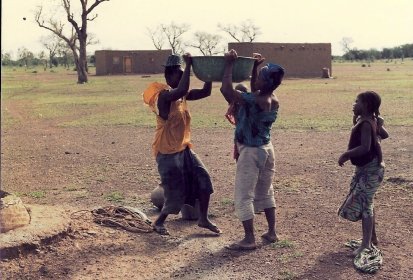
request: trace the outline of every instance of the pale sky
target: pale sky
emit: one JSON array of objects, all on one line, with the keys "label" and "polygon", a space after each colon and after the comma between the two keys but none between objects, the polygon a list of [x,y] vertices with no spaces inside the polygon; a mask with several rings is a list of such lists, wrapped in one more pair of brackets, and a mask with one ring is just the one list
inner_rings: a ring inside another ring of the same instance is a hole
[{"label": "pale sky", "polygon": [[[262,32],[255,42],[294,43],[332,43],[332,55],[341,55],[343,51],[340,43],[345,36],[353,39],[351,47],[362,49],[394,47],[404,44],[413,43],[413,0],[262,0],[258,1],[208,0],[144,0],[111,0],[101,3],[94,11],[99,16],[88,25],[88,31],[93,33],[101,43],[88,47],[88,54],[100,49],[139,50],[148,50],[155,49],[147,33],[147,27],[153,28],[162,23],[169,24],[173,21],[177,24],[187,24],[191,27],[184,37],[185,41],[189,41],[197,31],[220,34],[229,42],[228,37],[217,29],[217,24],[238,24],[249,18]],[[16,56],[18,48],[25,47],[36,54],[44,49],[40,41],[41,36],[46,36],[51,33],[37,26],[34,19],[34,12],[39,3],[44,5],[44,11],[50,14],[50,9],[60,1],[54,0],[2,0],[1,33],[1,44],[2,52],[10,52]],[[187,49],[195,54],[197,50]],[[80,1],[72,0],[73,4]],[[164,49],[169,48],[164,44]],[[93,4],[94,0],[88,1]]]}]

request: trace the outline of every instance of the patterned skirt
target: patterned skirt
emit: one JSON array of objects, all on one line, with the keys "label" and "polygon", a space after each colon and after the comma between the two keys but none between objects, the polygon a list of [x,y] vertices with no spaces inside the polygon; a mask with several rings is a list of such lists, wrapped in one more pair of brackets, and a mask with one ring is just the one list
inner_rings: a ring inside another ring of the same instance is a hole
[{"label": "patterned skirt", "polygon": [[158,153],[156,160],[158,165],[158,171],[160,175],[162,184],[164,191],[164,204],[162,210],[162,214],[178,214],[184,204],[195,206],[196,201],[202,193],[209,195],[213,193],[213,188],[210,176],[206,168],[197,155],[188,146],[186,149],[180,152],[172,154],[164,154]]},{"label": "patterned skirt", "polygon": [[376,157],[372,162],[360,167],[356,166],[355,172],[350,185],[350,191],[345,200],[338,211],[338,215],[350,221],[357,221],[364,217],[373,216],[373,201],[375,194],[383,179],[384,173],[384,168],[378,161]]}]

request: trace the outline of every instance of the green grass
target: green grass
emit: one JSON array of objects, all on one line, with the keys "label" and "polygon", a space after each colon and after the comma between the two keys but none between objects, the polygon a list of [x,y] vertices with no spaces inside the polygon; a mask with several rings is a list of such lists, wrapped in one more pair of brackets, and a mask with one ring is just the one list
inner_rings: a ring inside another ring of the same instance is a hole
[{"label": "green grass", "polygon": [[275,248],[273,249],[280,248],[293,248],[295,246],[293,242],[289,240],[282,240],[272,243],[271,244],[271,248]]},{"label": "green grass", "polygon": [[283,254],[277,257],[277,260],[281,262],[282,263],[288,263],[294,260],[303,256],[304,255],[303,253],[298,251],[293,251],[295,252],[284,254]]},{"label": "green grass", "polygon": [[33,198],[40,199],[40,198],[44,198],[46,195],[45,191],[35,191],[28,193],[28,197],[29,196]]},{"label": "green grass", "polygon": [[234,200],[230,198],[222,198],[221,201],[221,205],[224,206],[230,206],[234,205]]},{"label": "green grass", "polygon": [[[25,117],[52,121],[61,127],[86,127],[127,125],[132,126],[155,127],[155,115],[142,103],[141,95],[148,84],[154,81],[164,82],[163,75],[159,74],[144,78],[139,75],[96,76],[92,73],[89,77],[89,84],[77,85],[76,71],[59,68],[43,71],[42,67],[25,70],[21,68],[11,68],[3,67],[1,75],[2,124],[9,127],[19,124],[20,119],[9,112],[9,106],[17,104],[24,108]],[[332,79],[285,79],[277,92],[280,102],[279,115],[273,129],[332,131],[333,130],[348,129],[351,124],[352,106],[357,94],[366,90],[375,90],[382,96],[381,112],[385,119],[387,125],[400,126],[413,126],[413,93],[413,60],[405,59],[404,63],[388,63],[381,61],[370,63],[371,67],[361,67],[361,62],[347,63],[333,63]],[[193,128],[232,128],[223,115],[228,107],[219,90],[220,83],[213,83],[213,91],[211,96],[204,100],[189,102]],[[201,87],[202,83],[191,76],[191,87]]]},{"label": "green grass", "polygon": [[109,193],[105,195],[105,199],[111,202],[122,202],[124,199],[124,197],[122,193],[117,191],[116,191]]}]

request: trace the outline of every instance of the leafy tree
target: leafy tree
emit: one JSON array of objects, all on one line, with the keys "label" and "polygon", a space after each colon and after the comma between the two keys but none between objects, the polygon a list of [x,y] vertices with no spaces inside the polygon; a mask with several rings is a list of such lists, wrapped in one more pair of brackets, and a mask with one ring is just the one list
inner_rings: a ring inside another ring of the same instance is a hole
[{"label": "leafy tree", "polygon": [[71,50],[65,42],[61,42],[57,51],[58,53],[59,59],[58,57],[59,63],[59,64],[63,65],[66,69],[69,69],[70,65],[71,64],[75,64],[73,54]]},{"label": "leafy tree", "polygon": [[367,51],[367,55],[369,60],[372,61],[379,59],[381,59],[382,55],[380,51],[376,49],[372,48]]},{"label": "leafy tree", "polygon": [[46,71],[48,63],[48,60],[46,59],[46,55],[44,50],[43,50],[39,52],[38,56],[39,60],[43,62],[44,70],[45,71]]},{"label": "leafy tree", "polygon": [[18,58],[21,66],[25,65],[26,70],[32,62],[34,58],[34,54],[26,48],[24,47],[18,49]]},{"label": "leafy tree", "polygon": [[386,59],[392,59],[394,58],[393,53],[393,49],[387,48],[383,48],[382,53],[382,57]]},{"label": "leafy tree", "polygon": [[413,44],[405,44],[401,46],[401,47],[403,54],[404,57],[413,57]]},{"label": "leafy tree", "polygon": [[401,47],[396,47],[394,48],[393,49],[393,54],[394,58],[403,58],[403,51]]},{"label": "leafy tree", "polygon": [[49,66],[51,69],[53,64],[52,62],[54,59],[56,55],[60,45],[62,44],[62,39],[59,37],[53,34],[50,35],[46,37],[42,37],[40,40],[43,46],[47,49],[48,53],[49,61]]},{"label": "leafy tree", "polygon": [[3,53],[3,51],[2,49],[1,56],[1,65],[5,66],[12,65],[11,53],[9,52]]},{"label": "leafy tree", "polygon": [[91,55],[89,59],[89,61],[91,64],[95,64],[96,63],[96,59],[95,55]]},{"label": "leafy tree", "polygon": [[73,12],[71,0],[61,0],[61,5],[57,8],[63,8],[67,21],[71,26],[70,31],[64,29],[65,25],[62,20],[56,20],[51,14],[46,22],[43,16],[43,6],[39,6],[35,14],[35,19],[39,26],[40,27],[48,30],[65,41],[69,48],[71,49],[75,63],[78,76],[78,83],[81,84],[88,82],[87,67],[87,55],[86,48],[89,42],[87,28],[89,21],[93,21],[97,17],[97,13],[91,17],[89,17],[94,9],[100,4],[110,0],[96,0],[88,7],[88,0],[79,0],[80,4],[80,14],[77,15],[78,19],[75,19],[75,13]]}]

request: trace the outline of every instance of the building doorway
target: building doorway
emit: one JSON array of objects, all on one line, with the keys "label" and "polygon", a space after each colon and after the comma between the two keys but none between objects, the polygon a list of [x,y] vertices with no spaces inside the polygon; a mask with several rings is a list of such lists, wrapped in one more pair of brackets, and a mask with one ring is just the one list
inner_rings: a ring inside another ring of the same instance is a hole
[{"label": "building doorway", "polygon": [[126,56],[124,57],[123,58],[123,65],[124,67],[123,66],[124,73],[132,73],[132,58],[130,56]]}]

